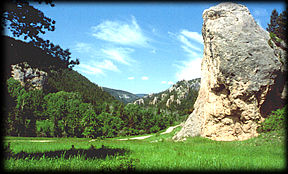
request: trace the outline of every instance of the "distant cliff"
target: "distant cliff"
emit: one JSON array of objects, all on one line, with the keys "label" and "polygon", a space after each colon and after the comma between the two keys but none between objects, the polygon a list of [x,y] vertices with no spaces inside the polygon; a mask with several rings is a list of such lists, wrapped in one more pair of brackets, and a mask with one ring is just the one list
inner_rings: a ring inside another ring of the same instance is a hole
[{"label": "distant cliff", "polygon": [[125,104],[133,102],[138,99],[141,98],[139,97],[135,94],[133,94],[129,92],[121,90],[113,89],[105,87],[103,87],[103,90],[107,92],[111,95],[116,99],[124,103]]},{"label": "distant cliff", "polygon": [[136,104],[142,106],[155,106],[159,108],[163,108],[169,109],[174,111],[187,112],[192,111],[193,107],[193,105],[197,97],[200,86],[200,78],[196,79],[195,79],[187,81],[185,80],[179,81],[168,89],[162,92],[154,94],[150,94],[143,97],[133,102]]}]

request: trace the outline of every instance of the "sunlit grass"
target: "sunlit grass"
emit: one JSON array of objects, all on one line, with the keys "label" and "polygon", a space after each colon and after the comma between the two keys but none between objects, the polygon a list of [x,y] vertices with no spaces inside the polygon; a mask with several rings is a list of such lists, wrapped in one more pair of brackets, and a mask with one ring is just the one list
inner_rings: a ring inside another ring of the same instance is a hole
[{"label": "sunlit grass", "polygon": [[[285,151],[285,134],[281,132],[261,134],[259,137],[244,141],[224,142],[213,141],[202,137],[187,138],[185,142],[175,142],[171,140],[176,131],[179,131],[180,127],[168,134],[154,134],[149,138],[142,140],[136,140],[120,141],[115,138],[88,142],[92,139],[72,138],[39,138],[5,137],[5,144],[11,141],[11,149],[16,153],[21,151],[30,152],[41,152],[55,150],[71,149],[72,144],[77,148],[87,149],[92,145],[96,148],[103,146],[113,148],[124,148],[131,151],[126,156],[108,157],[104,160],[100,159],[85,159],[80,156],[69,159],[60,158],[56,159],[44,157],[38,160],[34,159],[30,160],[26,159],[13,159],[5,160],[4,167],[8,171],[47,170],[63,170],[76,171],[89,170],[87,171],[102,170],[109,171],[126,170],[147,171],[155,170],[168,171],[191,170],[202,170],[206,171],[217,170],[244,170],[248,171],[261,170],[284,170],[286,166]],[[55,140],[52,142],[45,142],[43,143],[31,142],[28,140]],[[14,141],[21,140],[21,142]]]}]

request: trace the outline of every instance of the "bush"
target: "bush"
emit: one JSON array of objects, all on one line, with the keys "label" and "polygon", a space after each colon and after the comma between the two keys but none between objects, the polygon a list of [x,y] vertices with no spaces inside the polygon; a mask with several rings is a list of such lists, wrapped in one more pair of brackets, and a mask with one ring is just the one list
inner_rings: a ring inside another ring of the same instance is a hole
[{"label": "bush", "polygon": [[154,126],[150,128],[150,132],[155,133],[161,130],[160,129],[156,124],[155,126]]},{"label": "bush", "polygon": [[46,137],[52,137],[53,135],[54,130],[54,126],[53,122],[47,119],[48,120],[36,121],[36,130],[37,136]]},{"label": "bush", "polygon": [[283,129],[285,129],[285,117],[287,114],[287,105],[280,109],[275,110],[277,111],[272,111],[272,112],[269,117],[265,119],[265,121],[261,123],[257,130],[259,132],[264,132],[277,131]]}]

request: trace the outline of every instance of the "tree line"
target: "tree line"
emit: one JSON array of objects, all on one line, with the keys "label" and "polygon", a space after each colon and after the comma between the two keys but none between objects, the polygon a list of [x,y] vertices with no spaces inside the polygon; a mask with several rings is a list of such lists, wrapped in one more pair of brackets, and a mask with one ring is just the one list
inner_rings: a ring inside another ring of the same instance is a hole
[{"label": "tree line", "polygon": [[23,86],[21,86],[20,82],[10,77],[7,81],[7,87],[9,95],[8,102],[10,103],[7,109],[9,112],[5,124],[6,135],[15,136],[26,136],[63,137],[84,137],[99,138],[152,133],[157,132],[169,126],[179,118],[179,116],[172,112],[151,107],[144,108],[133,104],[124,105],[123,103],[116,102],[108,103],[106,102],[96,107],[90,103],[85,103],[81,95],[77,92],[70,92],[60,91],[58,92],[45,94],[42,90],[25,90]]}]

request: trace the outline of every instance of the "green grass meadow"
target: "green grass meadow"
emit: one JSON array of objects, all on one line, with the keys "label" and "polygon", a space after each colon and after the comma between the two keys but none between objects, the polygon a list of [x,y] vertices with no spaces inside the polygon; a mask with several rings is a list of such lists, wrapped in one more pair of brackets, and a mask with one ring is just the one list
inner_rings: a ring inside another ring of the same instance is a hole
[{"label": "green grass meadow", "polygon": [[[123,148],[129,150],[124,156],[108,156],[104,159],[86,159],[82,156],[78,156],[67,159],[63,157],[55,158],[49,158],[44,156],[39,159],[16,159],[12,158],[4,160],[4,169],[7,171],[113,171],[202,171],[269,171],[281,171],[286,169],[285,131],[271,132],[262,134],[256,138],[244,141],[223,142],[215,141],[200,137],[187,138],[187,140],[182,142],[173,142],[171,139],[175,132],[180,130],[180,126],[170,133],[162,135],[158,133],[144,140],[136,140],[120,141],[115,138],[91,141],[91,139],[81,138],[43,138],[13,137],[5,137],[4,142],[4,148],[10,141],[10,147],[14,153],[18,153],[22,151],[29,153],[62,150],[69,150],[73,144],[76,149],[88,149],[92,144],[95,148],[99,148],[103,146],[111,148]],[[30,140],[52,140],[52,142],[30,142]]]}]

